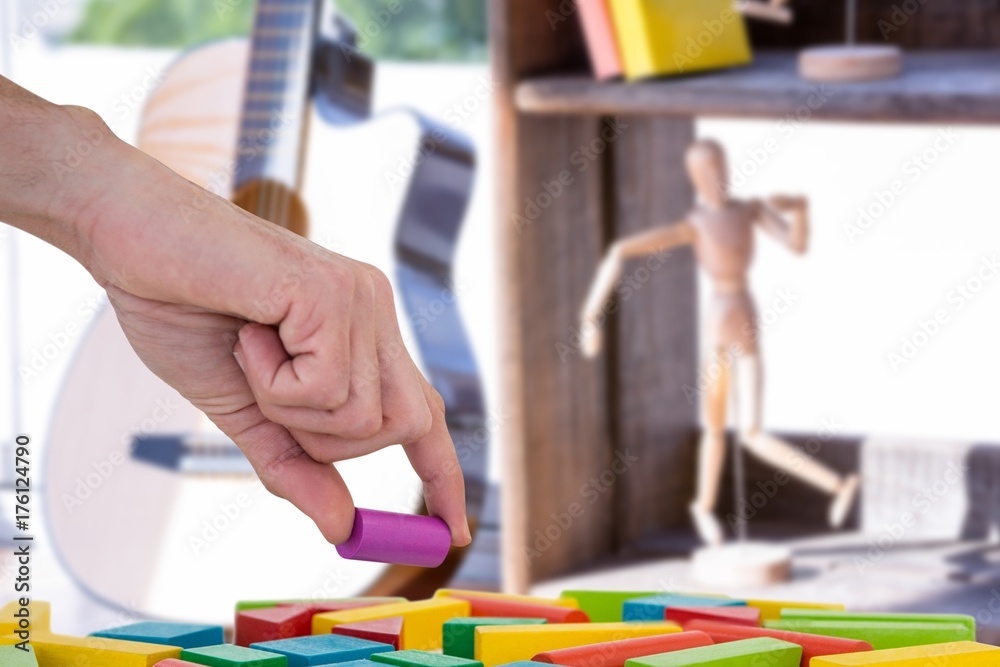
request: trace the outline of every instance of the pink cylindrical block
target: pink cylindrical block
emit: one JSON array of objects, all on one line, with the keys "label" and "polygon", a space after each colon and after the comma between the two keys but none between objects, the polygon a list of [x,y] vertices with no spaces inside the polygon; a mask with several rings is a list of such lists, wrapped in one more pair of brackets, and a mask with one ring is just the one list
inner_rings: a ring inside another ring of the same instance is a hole
[{"label": "pink cylindrical block", "polygon": [[346,542],[336,546],[338,553],[347,559],[427,567],[437,567],[443,562],[449,551],[451,540],[449,527],[441,518],[428,516],[401,514],[361,508],[357,508],[351,536]]}]

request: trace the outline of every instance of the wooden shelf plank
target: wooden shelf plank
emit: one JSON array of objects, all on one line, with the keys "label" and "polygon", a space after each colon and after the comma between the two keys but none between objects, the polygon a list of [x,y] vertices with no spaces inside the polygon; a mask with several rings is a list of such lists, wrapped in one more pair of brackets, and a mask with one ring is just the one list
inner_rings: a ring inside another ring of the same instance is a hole
[{"label": "wooden shelf plank", "polygon": [[1000,124],[1000,51],[911,52],[906,54],[904,75],[896,79],[876,82],[840,84],[814,84],[798,78],[795,52],[757,52],[753,65],[707,74],[634,83],[620,82],[596,82],[587,74],[533,77],[517,85],[515,103],[521,112],[544,114],[632,114],[766,118],[784,118],[789,115],[831,121],[869,121]]}]

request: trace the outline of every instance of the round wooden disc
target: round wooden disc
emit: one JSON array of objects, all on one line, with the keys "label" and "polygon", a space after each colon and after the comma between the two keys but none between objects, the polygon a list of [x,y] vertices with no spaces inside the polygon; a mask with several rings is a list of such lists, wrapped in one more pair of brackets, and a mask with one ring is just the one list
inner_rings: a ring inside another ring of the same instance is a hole
[{"label": "round wooden disc", "polygon": [[853,82],[877,80],[897,77],[902,72],[903,54],[899,48],[891,45],[836,45],[810,48],[802,51],[799,56],[799,72],[802,79],[818,82]]},{"label": "round wooden disc", "polygon": [[791,572],[791,551],[785,547],[753,542],[737,543],[714,547],[707,547],[697,550],[692,557],[692,576],[702,583],[721,586],[759,586],[780,583],[789,579]]}]

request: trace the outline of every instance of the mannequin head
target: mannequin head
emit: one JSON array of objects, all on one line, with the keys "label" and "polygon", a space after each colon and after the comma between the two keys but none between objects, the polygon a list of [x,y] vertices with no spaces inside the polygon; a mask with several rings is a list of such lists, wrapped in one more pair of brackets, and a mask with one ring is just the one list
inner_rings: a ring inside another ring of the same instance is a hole
[{"label": "mannequin head", "polygon": [[701,201],[714,208],[723,208],[729,200],[728,185],[728,171],[724,149],[715,141],[706,139],[695,142],[687,150],[685,160],[690,179]]}]

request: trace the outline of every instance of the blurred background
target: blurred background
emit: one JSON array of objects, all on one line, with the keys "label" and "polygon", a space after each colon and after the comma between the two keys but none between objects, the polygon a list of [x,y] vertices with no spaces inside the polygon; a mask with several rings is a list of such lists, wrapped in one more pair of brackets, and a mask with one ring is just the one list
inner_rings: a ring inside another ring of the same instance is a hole
[{"label": "blurred background", "polygon": [[[642,328],[636,345],[591,363],[574,350],[559,356],[600,255],[581,248],[567,219],[578,215],[582,231],[600,197],[580,193],[602,181],[582,178],[524,234],[512,232],[513,214],[558,173],[587,131],[551,125],[563,143],[540,143],[534,157],[526,141],[549,121],[511,109],[512,82],[565,67],[588,80],[575,13],[553,23],[545,11],[563,12],[557,2],[489,12],[485,0],[407,0],[392,14],[380,0],[337,0],[338,10],[358,27],[357,47],[376,62],[370,122],[335,127],[313,117],[302,189],[317,243],[394,271],[393,232],[407,193],[397,182],[411,173],[421,138],[411,122],[388,111],[412,107],[469,137],[478,156],[471,201],[461,228],[451,285],[438,306],[460,312],[477,364],[484,397],[481,443],[489,468],[477,539],[452,581],[469,587],[553,590],[571,586],[652,590],[692,587],[684,558],[699,545],[685,513],[692,484],[697,409],[679,402],[685,415],[672,425],[635,415],[659,409],[640,397],[697,383],[694,340],[679,343],[691,362],[676,365],[677,350],[657,350],[653,327],[698,327],[692,308],[676,308],[678,286],[657,275],[636,304],[654,315],[630,315]],[[946,123],[848,122],[811,117],[696,118],[694,133],[719,140],[729,153],[734,195],[804,194],[813,218],[809,253],[800,258],[762,237],[750,277],[761,313],[765,427],[803,444],[820,441],[818,456],[839,469],[863,474],[863,494],[844,531],[834,535],[821,522],[826,500],[794,481],[750,523],[753,537],[790,544],[797,556],[795,575],[776,595],[862,601],[862,606],[963,611],[997,627],[987,604],[1000,581],[1000,560],[996,548],[1000,494],[995,378],[999,365],[1000,231],[994,187],[1000,128],[964,121],[960,107]],[[159,562],[142,564],[144,582],[130,594],[83,581],[74,555],[49,528],[47,476],[63,460],[48,450],[68,377],[106,300],[100,289],[74,261],[29,236],[2,228],[3,269],[0,411],[4,444],[27,432],[33,444],[37,547],[34,596],[56,602],[56,629],[76,634],[143,616],[222,620],[238,597],[341,597],[362,592],[382,574],[374,569],[351,570],[298,519],[247,482],[191,480],[154,524]],[[125,141],[138,142],[145,106],[180,57],[208,42],[248,37],[257,7],[251,0],[12,0],[1,8],[2,74],[51,101],[92,107]],[[398,452],[388,452],[348,475],[359,505],[414,511],[414,480]],[[643,474],[621,473],[567,526],[559,519],[620,451],[628,450],[630,422]],[[962,47],[963,31],[948,23],[947,39],[933,34],[936,7],[930,2],[898,37],[908,47]],[[998,12],[969,2],[951,8],[972,24],[984,15],[976,49],[1000,43]],[[677,146],[650,140],[640,155],[634,142],[615,148],[613,159],[677,163]],[[755,45],[798,48],[819,30],[769,27],[752,33]],[[613,523],[630,505],[675,504],[633,523],[624,532]],[[94,537],[113,551],[120,542],[154,539],[119,526]],[[905,513],[917,514],[919,524],[885,546],[879,537]],[[399,311],[414,351],[423,315],[403,302]],[[574,450],[577,431],[596,424],[602,459],[577,466],[595,451],[592,440]],[[892,6],[872,2],[861,13],[871,36]],[[537,412],[549,406],[528,396],[565,391],[574,382],[581,395],[554,397],[551,418]],[[750,459],[747,485],[770,478],[774,471]],[[692,283],[680,276],[703,311],[708,296],[706,281]],[[104,416],[115,440],[125,430],[108,404]],[[594,420],[619,394],[640,398]],[[9,560],[0,574],[0,599],[6,599],[12,570]],[[0,497],[0,518],[13,517],[12,491]],[[660,438],[675,457],[645,456]],[[556,58],[534,40],[556,40],[563,49]],[[720,513],[733,502],[728,471]],[[604,245],[615,235],[613,224],[593,239]],[[647,197],[656,184],[642,179],[637,197]],[[937,484],[956,465],[960,481]],[[542,322],[546,308],[566,321]],[[532,309],[514,302],[535,292]],[[236,503],[244,524],[226,513]],[[497,17],[522,30],[502,31]]]}]

